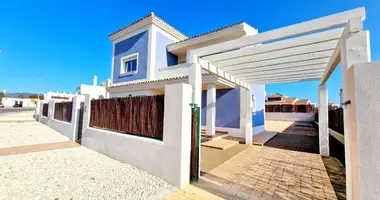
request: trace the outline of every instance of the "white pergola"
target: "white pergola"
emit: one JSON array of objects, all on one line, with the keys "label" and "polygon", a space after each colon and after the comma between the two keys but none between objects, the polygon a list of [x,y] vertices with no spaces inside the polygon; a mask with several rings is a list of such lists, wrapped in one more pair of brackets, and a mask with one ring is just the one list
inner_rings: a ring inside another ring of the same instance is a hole
[{"label": "white pergola", "polygon": [[[356,9],[289,26],[216,44],[187,51],[187,63],[192,63],[189,75],[189,82],[193,87],[193,103],[201,104],[202,69],[219,76],[241,87],[241,128],[245,130],[246,143],[252,144],[251,89],[251,84],[267,84],[319,80],[319,131],[320,153],[329,156],[328,102],[326,82],[339,63],[342,62],[343,96],[344,101],[350,100],[350,91],[353,87],[347,77],[347,71],[352,65],[370,61],[369,32],[363,30],[363,20],[365,20],[365,8]],[[352,160],[351,149],[351,142],[356,130],[352,130],[348,124],[348,116],[351,108],[347,107],[344,112],[345,126],[346,169],[347,179],[347,198],[352,200],[356,192],[351,192],[358,178],[353,171],[355,164]],[[215,121],[215,110],[211,110],[207,118]],[[207,94],[215,95],[211,87]],[[212,123],[208,124],[208,129],[212,127]],[[210,97],[211,100],[216,97]]]}]

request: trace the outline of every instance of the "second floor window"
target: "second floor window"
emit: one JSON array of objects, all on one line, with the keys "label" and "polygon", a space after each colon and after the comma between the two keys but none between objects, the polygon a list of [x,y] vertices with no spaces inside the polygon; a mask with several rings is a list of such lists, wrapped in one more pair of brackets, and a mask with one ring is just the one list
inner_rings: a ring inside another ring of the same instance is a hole
[{"label": "second floor window", "polygon": [[125,57],[121,58],[121,69],[120,74],[123,75],[136,74],[138,70],[138,53],[134,53],[136,54],[129,55]]}]

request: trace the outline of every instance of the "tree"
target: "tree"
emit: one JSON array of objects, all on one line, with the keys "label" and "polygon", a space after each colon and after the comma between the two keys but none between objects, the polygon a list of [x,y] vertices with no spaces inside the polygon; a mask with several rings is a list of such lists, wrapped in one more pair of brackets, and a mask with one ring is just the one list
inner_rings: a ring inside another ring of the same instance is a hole
[{"label": "tree", "polygon": [[20,94],[16,97],[20,98],[24,98],[24,95],[22,94]]},{"label": "tree", "polygon": [[2,98],[6,96],[5,95],[3,92],[0,92],[0,103],[2,103]]}]

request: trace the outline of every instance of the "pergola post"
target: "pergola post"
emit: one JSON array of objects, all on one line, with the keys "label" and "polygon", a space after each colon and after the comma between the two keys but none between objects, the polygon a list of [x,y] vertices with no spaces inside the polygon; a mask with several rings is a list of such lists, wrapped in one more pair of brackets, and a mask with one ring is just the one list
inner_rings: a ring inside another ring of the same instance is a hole
[{"label": "pergola post", "polygon": [[328,96],[327,89],[326,85],[323,85],[319,86],[319,109],[318,113],[319,129],[319,150],[321,155],[324,156],[329,156],[329,137],[328,116]]},{"label": "pergola post", "polygon": [[215,129],[216,111],[216,87],[214,84],[211,84],[207,85],[207,117],[206,124],[207,130],[206,134],[209,135],[215,135]]},{"label": "pergola post", "polygon": [[249,145],[253,144],[252,143],[252,118],[251,101],[252,103],[251,91],[250,89],[246,89],[242,87],[240,87],[240,129],[243,131],[245,139],[245,143]]},{"label": "pergola post", "polygon": [[[360,31],[358,32],[351,32],[343,36],[340,48],[341,48],[342,75],[343,103],[350,101],[355,102],[355,85],[351,83],[355,80],[348,80],[348,70],[355,64],[370,62],[370,56],[369,33],[368,31]],[[344,108],[344,129],[346,173],[346,177],[347,199],[360,199],[359,161],[358,154],[358,141],[357,118],[356,107],[355,109],[356,104],[351,105],[347,104]]]},{"label": "pergola post", "polygon": [[193,63],[189,69],[189,84],[192,85],[192,102],[198,105],[199,106],[201,106],[202,94],[202,70],[200,65],[196,63]]},{"label": "pergola post", "polygon": [[[201,65],[197,63],[197,56],[194,56],[191,52],[187,52],[187,61],[188,63],[192,63],[189,69],[189,83],[192,87],[192,103],[197,104],[200,108],[202,105],[202,69]],[[201,150],[199,146],[198,149],[199,147],[198,160],[199,160],[198,164],[198,169],[200,169],[201,164]],[[197,130],[201,130],[201,122],[200,124],[199,122]],[[201,134],[199,134],[198,142],[199,141],[201,141]],[[198,177],[200,177],[200,170],[198,170]],[[200,120],[201,118],[201,111],[199,114]]]}]

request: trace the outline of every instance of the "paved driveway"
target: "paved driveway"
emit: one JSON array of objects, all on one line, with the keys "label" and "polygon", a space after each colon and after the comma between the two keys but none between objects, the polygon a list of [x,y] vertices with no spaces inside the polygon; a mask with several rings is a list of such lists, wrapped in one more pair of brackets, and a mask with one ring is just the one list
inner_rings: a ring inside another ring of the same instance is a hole
[{"label": "paved driveway", "polygon": [[185,189],[171,195],[167,199],[208,199],[208,197],[223,199],[287,199],[291,200],[298,199],[302,200],[321,199],[337,199],[333,188],[320,155],[259,146],[251,146],[209,172],[203,175],[200,181]]}]

